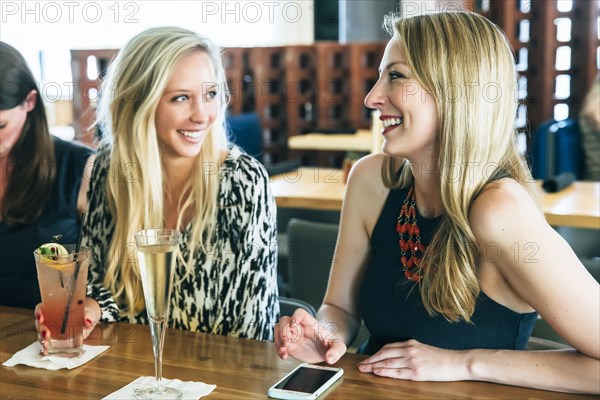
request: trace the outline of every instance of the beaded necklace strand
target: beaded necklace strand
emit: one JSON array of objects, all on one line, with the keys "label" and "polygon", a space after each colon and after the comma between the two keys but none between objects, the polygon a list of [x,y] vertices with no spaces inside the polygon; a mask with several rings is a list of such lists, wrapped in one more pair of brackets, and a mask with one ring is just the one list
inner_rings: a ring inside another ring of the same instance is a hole
[{"label": "beaded necklace strand", "polygon": [[421,242],[420,229],[417,223],[415,206],[416,202],[414,184],[412,184],[404,201],[397,220],[396,229],[399,235],[399,246],[401,250],[401,257],[400,259],[406,279],[413,282],[418,282],[421,277],[421,270],[426,267],[422,263],[423,255],[427,247]]}]

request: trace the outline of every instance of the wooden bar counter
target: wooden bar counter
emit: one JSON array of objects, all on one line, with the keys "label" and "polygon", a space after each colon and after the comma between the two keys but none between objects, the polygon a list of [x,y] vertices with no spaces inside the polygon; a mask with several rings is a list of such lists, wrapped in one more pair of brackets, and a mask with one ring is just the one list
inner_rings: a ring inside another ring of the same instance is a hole
[{"label": "wooden bar counter", "polygon": [[[0,399],[99,399],[119,389],[141,376],[154,376],[154,366],[149,326],[114,323],[96,328],[87,343],[93,345],[103,344],[111,346],[108,350],[89,362],[72,370],[49,371],[20,365],[11,368],[0,366]],[[169,329],[166,334],[163,368],[163,377],[172,379],[176,378],[185,381],[199,381],[218,386],[206,399],[265,399],[268,388],[299,363],[294,360],[280,360],[277,356],[272,343],[194,333]],[[575,399],[598,398],[592,396],[574,395],[478,382],[455,382],[445,383],[400,381],[359,373],[355,365],[363,356],[347,353],[337,365],[344,369],[344,379],[321,398],[350,400],[355,399],[561,399]],[[36,340],[32,311],[0,306],[0,362],[4,362],[15,353]]]}]

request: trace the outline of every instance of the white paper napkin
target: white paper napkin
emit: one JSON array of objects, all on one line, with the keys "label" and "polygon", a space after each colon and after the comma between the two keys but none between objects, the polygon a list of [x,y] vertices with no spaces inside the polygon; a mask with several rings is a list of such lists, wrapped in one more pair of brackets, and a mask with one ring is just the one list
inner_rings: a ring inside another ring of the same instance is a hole
[{"label": "white paper napkin", "polygon": [[3,366],[12,367],[18,364],[23,364],[33,367],[51,370],[57,370],[65,368],[72,369],[84,364],[109,348],[109,346],[97,346],[83,345],[83,351],[81,355],[77,357],[69,358],[54,356],[43,356],[40,352],[40,342],[35,342],[14,354],[11,358],[2,364]]},{"label": "white paper napkin", "polygon": [[[176,379],[167,379],[163,378],[162,380],[163,386],[167,386],[173,388],[181,390],[183,393],[182,400],[196,400],[211,393],[216,387],[216,385],[209,385],[201,382],[183,381]],[[155,379],[156,378],[147,376],[138,378],[124,387],[103,398],[103,400],[141,399],[145,399],[145,398],[136,393],[136,389],[146,388],[154,385]]]}]

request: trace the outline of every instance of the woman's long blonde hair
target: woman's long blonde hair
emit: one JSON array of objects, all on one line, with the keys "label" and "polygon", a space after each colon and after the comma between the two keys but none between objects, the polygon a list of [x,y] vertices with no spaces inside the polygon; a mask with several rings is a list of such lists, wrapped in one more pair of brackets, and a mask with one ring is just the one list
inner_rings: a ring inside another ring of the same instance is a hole
[{"label": "woman's long blonde hair", "polygon": [[155,113],[160,99],[172,75],[174,68],[182,58],[194,51],[202,51],[210,56],[215,72],[222,105],[195,161],[195,167],[180,199],[176,199],[180,207],[177,228],[182,228],[182,216],[187,213],[194,216],[189,237],[184,235],[190,254],[183,254],[178,250],[178,258],[186,267],[187,273],[192,273],[194,266],[193,259],[198,250],[205,250],[214,230],[219,184],[218,163],[221,149],[227,146],[225,119],[227,87],[219,49],[208,40],[191,31],[173,27],[147,29],[129,41],[111,64],[101,90],[101,97],[98,109],[98,124],[106,135],[103,140],[111,144],[110,169],[105,188],[111,212],[116,223],[109,253],[107,270],[104,283],[112,292],[124,315],[131,317],[144,310],[144,302],[137,262],[137,253],[133,234],[136,230],[164,226],[164,202],[169,183],[164,180],[161,153],[155,125]]},{"label": "woman's long blonde hair", "polygon": [[[479,252],[474,234],[469,224],[469,213],[472,203],[487,183],[504,176],[509,176],[530,190],[530,171],[517,148],[515,122],[517,106],[517,76],[512,50],[501,30],[488,20],[478,14],[466,12],[449,12],[404,18],[391,15],[387,17],[384,25],[397,42],[415,78],[424,89],[433,95],[437,104],[440,151],[438,163],[440,174],[441,197],[445,212],[439,226],[426,251],[423,262],[426,266],[420,285],[423,304],[430,314],[440,314],[450,321],[470,321],[480,289],[476,274]],[[392,158],[387,158],[382,171],[384,181],[390,188],[407,187],[413,179],[410,168],[405,168],[397,178]]]}]

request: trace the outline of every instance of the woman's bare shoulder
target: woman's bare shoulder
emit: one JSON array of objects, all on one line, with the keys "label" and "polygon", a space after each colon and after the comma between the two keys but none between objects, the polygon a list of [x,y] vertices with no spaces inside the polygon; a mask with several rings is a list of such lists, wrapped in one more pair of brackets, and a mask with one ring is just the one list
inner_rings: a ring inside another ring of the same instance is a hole
[{"label": "woman's bare shoulder", "polygon": [[346,191],[342,215],[348,214],[347,210],[352,210],[351,215],[351,219],[355,219],[353,230],[359,226],[364,229],[367,236],[369,238],[390,190],[384,183],[382,175],[382,169],[384,166],[386,156],[382,154],[374,154],[365,157],[358,161],[351,170]]},{"label": "woman's bare shoulder", "polygon": [[496,240],[500,237],[504,237],[511,232],[519,232],[525,224],[535,223],[540,225],[544,220],[542,214],[531,195],[524,186],[510,178],[503,178],[486,186],[473,202],[470,209],[469,216],[470,225],[476,237],[491,240]]},{"label": "woman's bare shoulder", "polygon": [[362,185],[377,186],[383,185],[382,171],[384,167],[385,160],[389,157],[384,154],[379,153],[375,154],[370,154],[360,159],[354,164],[349,177],[349,183],[351,184],[357,181]]}]

